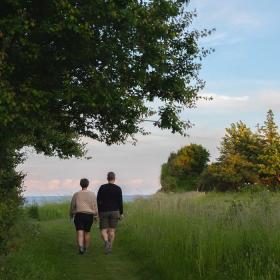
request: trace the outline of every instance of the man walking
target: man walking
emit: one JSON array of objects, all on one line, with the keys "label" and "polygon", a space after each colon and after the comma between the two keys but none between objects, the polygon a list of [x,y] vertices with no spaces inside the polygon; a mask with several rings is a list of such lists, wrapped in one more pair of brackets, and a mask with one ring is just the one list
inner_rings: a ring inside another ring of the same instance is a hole
[{"label": "man walking", "polygon": [[97,206],[96,197],[94,193],[88,190],[87,190],[89,183],[88,179],[80,179],[80,185],[82,189],[74,194],[71,201],[70,210],[70,216],[71,220],[74,216],[74,221],[76,229],[77,235],[77,244],[79,249],[79,253],[82,254],[87,251],[90,243],[90,230],[93,223],[94,216],[97,216]]},{"label": "man walking", "polygon": [[97,200],[99,216],[101,235],[104,241],[105,245],[105,253],[107,254],[111,252],[114,239],[115,239],[115,230],[117,226],[119,220],[123,214],[123,206],[122,191],[120,187],[115,184],[115,172],[109,172],[107,176],[108,183],[101,186],[99,189],[97,196]]}]

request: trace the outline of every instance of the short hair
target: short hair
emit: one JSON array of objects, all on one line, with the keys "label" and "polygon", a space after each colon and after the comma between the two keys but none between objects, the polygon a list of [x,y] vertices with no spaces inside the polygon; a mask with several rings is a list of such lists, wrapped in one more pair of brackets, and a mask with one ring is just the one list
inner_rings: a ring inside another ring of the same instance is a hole
[{"label": "short hair", "polygon": [[89,180],[85,178],[84,178],[80,180],[80,186],[83,188],[87,188],[89,185]]},{"label": "short hair", "polygon": [[116,177],[114,172],[108,172],[107,176],[107,180],[110,181],[111,181],[115,180],[115,176]]}]

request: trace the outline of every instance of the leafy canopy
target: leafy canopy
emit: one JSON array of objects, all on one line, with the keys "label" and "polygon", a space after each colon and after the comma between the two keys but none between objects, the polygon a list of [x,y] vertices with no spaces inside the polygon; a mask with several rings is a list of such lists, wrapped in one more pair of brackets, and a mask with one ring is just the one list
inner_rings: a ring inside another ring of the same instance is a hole
[{"label": "leafy canopy", "polygon": [[196,190],[199,177],[203,171],[206,167],[209,160],[209,152],[201,145],[195,144],[191,144],[182,148],[175,153],[171,153],[168,159],[167,163],[163,164],[161,168],[161,175],[160,179],[162,188],[161,191],[185,191]]},{"label": "leafy canopy", "polygon": [[[198,38],[211,34],[208,30],[198,31],[190,28],[196,13],[188,11],[188,1],[176,0],[127,1],[119,0],[76,1],[66,0],[42,1],[1,0],[0,19],[0,128],[2,141],[13,141],[18,148],[28,145],[34,146],[38,152],[43,152],[48,155],[56,154],[62,157],[81,155],[82,147],[79,143],[79,136],[85,136],[110,144],[124,142],[128,137],[144,131],[141,124],[143,119],[149,118],[154,114],[159,118],[154,124],[160,128],[182,133],[189,124],[180,120],[179,113],[182,108],[195,106],[198,91],[205,84],[199,78],[198,73],[201,66],[200,61],[209,51],[198,47]],[[155,101],[160,104],[155,111],[147,105]]]},{"label": "leafy canopy", "polygon": [[169,158],[167,162],[170,168],[171,173],[175,176],[184,177],[195,174],[199,175],[203,171],[206,166],[209,159],[210,153],[201,145],[195,144],[191,144],[182,148],[176,153],[172,153]]},{"label": "leafy canopy", "polygon": [[266,120],[262,126],[258,126],[257,132],[253,132],[247,125],[240,121],[232,125],[226,129],[226,133],[222,140],[220,149],[221,155],[216,163],[210,164],[202,174],[199,184],[199,190],[212,190],[214,189],[222,191],[231,190],[239,190],[250,185],[256,186],[258,184],[275,190],[279,190],[280,182],[280,136],[277,125],[274,120],[274,115],[271,109],[267,113]]}]

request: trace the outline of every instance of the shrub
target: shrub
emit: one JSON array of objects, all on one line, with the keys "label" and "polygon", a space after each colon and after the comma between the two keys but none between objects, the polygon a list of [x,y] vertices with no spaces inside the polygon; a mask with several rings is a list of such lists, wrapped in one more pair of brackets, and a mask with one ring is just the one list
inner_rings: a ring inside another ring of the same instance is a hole
[{"label": "shrub", "polygon": [[39,213],[38,204],[35,203],[33,204],[32,205],[27,207],[27,212],[29,217],[35,219],[39,220]]},{"label": "shrub", "polygon": [[161,175],[160,180],[162,188],[161,190],[165,192],[175,191],[176,187],[176,178],[170,175],[169,167],[168,167],[167,163],[166,163],[162,165],[161,171]]},{"label": "shrub", "polygon": [[203,191],[209,191],[213,190],[222,191],[237,191],[248,184],[256,184],[260,182],[257,172],[256,172],[254,164],[248,161],[238,154],[230,156],[222,162],[218,163],[214,163],[208,166],[207,168],[202,174],[198,184],[198,190]]},{"label": "shrub", "polygon": [[[20,210],[20,206],[22,205],[21,188],[21,181],[23,176],[7,166],[7,168],[0,168],[0,255],[8,252],[7,244],[10,234],[12,226],[14,225],[18,218],[18,214]],[[5,163],[8,165],[8,162]]]},{"label": "shrub", "polygon": [[223,168],[220,164],[216,163],[209,165],[206,170],[202,173],[201,177],[198,183],[198,190],[201,191],[214,191],[212,190],[220,191],[233,190],[237,190],[239,184],[241,180],[241,176],[240,176],[232,169],[227,169]]},{"label": "shrub", "polygon": [[203,171],[206,166],[209,159],[209,152],[201,145],[193,144],[188,145],[182,148],[175,154],[171,154],[168,160],[168,166],[170,167],[170,171],[171,175],[176,176],[183,178],[187,176],[195,174],[199,174]]},{"label": "shrub", "polygon": [[191,144],[182,148],[176,153],[171,153],[167,162],[162,165],[161,174],[161,184],[162,188],[161,190],[166,192],[173,191],[187,191],[196,190],[197,184],[198,179],[200,174],[203,170],[207,164],[209,160],[209,153],[203,146],[195,144]]}]

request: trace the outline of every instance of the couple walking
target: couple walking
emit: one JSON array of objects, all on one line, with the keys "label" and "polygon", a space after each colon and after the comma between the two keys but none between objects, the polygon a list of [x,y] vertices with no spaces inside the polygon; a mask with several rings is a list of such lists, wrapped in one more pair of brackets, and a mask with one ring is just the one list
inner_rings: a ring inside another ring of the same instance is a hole
[{"label": "couple walking", "polygon": [[101,233],[101,236],[104,242],[105,250],[106,254],[111,253],[113,242],[115,238],[115,232],[117,225],[123,214],[123,208],[122,191],[120,187],[115,184],[115,176],[114,172],[108,172],[107,177],[108,183],[101,186],[98,191],[97,200],[94,193],[88,190],[89,183],[88,179],[81,179],[80,183],[82,190],[74,194],[71,201],[70,212],[70,218],[74,219],[77,235],[77,244],[79,248],[79,253],[84,254],[88,249],[90,242],[90,230],[94,220],[99,219],[99,225]]}]

